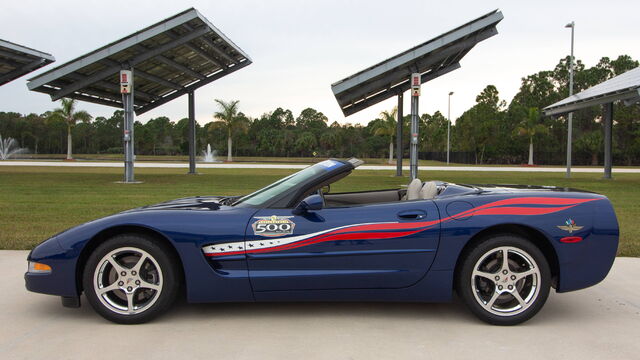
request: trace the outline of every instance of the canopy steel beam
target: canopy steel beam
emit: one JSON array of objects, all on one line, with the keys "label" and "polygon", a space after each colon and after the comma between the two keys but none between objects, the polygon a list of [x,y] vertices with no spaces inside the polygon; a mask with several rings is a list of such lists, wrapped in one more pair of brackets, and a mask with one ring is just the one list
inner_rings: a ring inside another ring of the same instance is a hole
[{"label": "canopy steel beam", "polygon": [[209,62],[221,68],[225,68],[225,66],[218,62],[213,59],[211,54],[207,54],[196,45],[193,45],[192,43],[188,43],[184,45],[200,57],[206,62]]},{"label": "canopy steel beam", "polygon": [[16,64],[15,69],[5,74],[0,76],[0,84],[2,84],[16,78],[21,76],[21,74],[27,73],[32,71],[42,66],[44,62],[43,60],[36,60],[26,65],[24,64]]},{"label": "canopy steel beam", "polygon": [[17,77],[23,72],[18,69],[16,69],[3,75],[0,75],[0,84],[3,84],[8,82]]},{"label": "canopy steel beam", "polygon": [[[207,62],[210,62],[221,68],[227,67],[214,59],[215,54],[208,54],[198,46],[190,42],[183,45],[190,49],[190,50],[194,52]],[[167,32],[167,35],[174,39],[178,37],[179,35],[172,32]],[[193,28],[187,24],[184,24],[183,27],[189,31],[193,31]]]},{"label": "canopy steel beam", "polygon": [[251,60],[246,60],[236,65],[231,67],[230,67],[223,71],[220,71],[196,83],[191,84],[184,87],[180,90],[170,94],[157,101],[151,103],[140,108],[136,110],[136,114],[140,115],[152,109],[164,104],[177,98],[185,94],[202,86],[212,82],[221,78],[224,76],[241,69],[251,64]]},{"label": "canopy steel beam", "polygon": [[[410,87],[409,81],[407,81],[393,88],[394,92],[388,91],[377,94],[362,101],[354,103],[350,106],[343,109],[345,116],[348,116],[395,95],[394,93],[407,91]],[[432,80],[447,73],[460,68],[460,63],[454,63],[445,68],[424,74],[421,77],[422,83]]]},{"label": "canopy steel beam", "polygon": [[615,94],[610,94],[592,98],[562,106],[555,108],[545,108],[549,110],[544,110],[544,115],[549,116],[560,115],[579,110],[587,107],[601,105],[611,102],[628,100],[638,96],[638,92],[640,89],[633,89],[635,90],[622,92]]},{"label": "canopy steel beam", "polygon": [[636,67],[591,87],[577,94],[568,97],[548,106],[543,109],[544,115],[549,116],[554,116],[561,115],[588,107],[621,101],[627,105],[634,103],[636,98],[640,97],[640,67]]},{"label": "canopy steel beam", "polygon": [[[112,90],[119,94],[120,90],[120,86],[109,82],[104,80],[95,83],[96,86],[102,87],[106,89]],[[139,96],[144,99],[148,101],[152,101],[158,99],[159,97],[146,93],[142,91],[136,91],[136,96]],[[82,78],[81,76],[75,73],[72,73],[66,76],[75,80],[81,80]]]},{"label": "canopy steel beam", "polygon": [[191,69],[186,66],[179,63],[164,56],[160,55],[155,58],[159,61],[175,69],[180,71],[189,76],[197,80],[201,80],[206,78],[205,76]]},{"label": "canopy steel beam", "polygon": [[0,49],[0,56],[25,62],[31,62],[33,59],[27,56],[20,55],[13,52]]},{"label": "canopy steel beam", "polygon": [[237,64],[238,62],[237,60],[225,53],[223,49],[222,49],[211,40],[203,37],[203,38],[199,39],[202,41],[214,50],[218,55],[222,57],[229,62],[233,64]]},{"label": "canopy steel beam", "polygon": [[[26,63],[21,63],[12,59],[1,59],[1,61],[2,63],[14,68],[20,68],[24,66],[25,66]],[[28,60],[29,64],[32,60]]]},{"label": "canopy steel beam", "polygon": [[137,69],[135,75],[143,78],[149,81],[157,83],[166,87],[171,88],[175,90],[179,90],[183,87],[175,83],[154,75]]},{"label": "canopy steel beam", "polygon": [[[122,107],[120,100],[115,100],[112,98],[108,99],[100,97],[101,98],[80,94],[74,94],[73,97],[75,99],[90,102],[99,104],[114,107]],[[41,91],[50,95],[56,92],[58,89],[45,87]]]},{"label": "canopy steel beam", "polygon": [[[211,31],[208,28],[204,27],[193,31],[157,47],[150,49],[126,62],[129,66],[133,67],[141,62],[160,55],[165,52],[205,34]],[[58,91],[51,97],[53,101],[57,100],[67,95],[85,87],[97,81],[102,80],[117,73],[123,66],[107,66],[106,68],[88,76],[84,79],[76,82]],[[28,85],[31,90],[45,84],[48,77],[40,79],[33,79]]]},{"label": "canopy steel beam", "polygon": [[55,61],[55,58],[50,54],[0,39],[0,85],[4,85],[33,71]]},{"label": "canopy steel beam", "polygon": [[[415,65],[419,68],[425,68],[436,64],[445,60],[451,56],[460,57],[472,49],[477,43],[497,34],[497,29],[490,28],[455,44],[437,51],[425,58],[417,61]],[[341,93],[336,97],[339,103],[343,103],[349,98],[355,98],[364,97],[368,94],[378,89],[388,87],[394,86],[393,81],[398,78],[398,72],[390,72],[383,77],[367,83],[364,85]],[[408,77],[412,71],[408,68],[404,70],[404,76]],[[388,97],[396,95],[392,93]]]},{"label": "canopy steel beam", "polygon": [[[118,95],[113,94],[103,91],[95,89],[91,89],[89,88],[81,93],[91,96],[113,100],[115,102],[116,106],[120,107],[123,105],[119,101]],[[141,106],[146,103],[139,99],[134,98],[132,103],[136,106]],[[75,93],[69,97],[75,98],[77,94]]]}]

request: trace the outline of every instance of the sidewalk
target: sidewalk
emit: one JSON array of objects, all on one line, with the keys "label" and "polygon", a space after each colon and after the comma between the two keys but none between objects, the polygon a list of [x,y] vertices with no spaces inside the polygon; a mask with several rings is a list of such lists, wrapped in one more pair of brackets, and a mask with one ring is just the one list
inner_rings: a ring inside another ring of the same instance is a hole
[{"label": "sidewalk", "polygon": [[545,306],[539,314],[527,323],[512,327],[500,327],[484,324],[471,315],[461,303],[441,304],[397,303],[260,303],[238,304],[178,304],[167,314],[150,323],[136,326],[117,325],[106,321],[94,312],[84,299],[81,309],[62,308],[58,297],[27,292],[24,287],[27,251],[0,251],[0,309],[0,359],[269,359],[285,360],[290,359],[470,359],[487,357],[524,360],[529,359],[637,359],[640,350],[640,258],[617,258],[611,273],[602,283],[588,289],[562,294],[552,292]]},{"label": "sidewalk", "polygon": [[[419,169],[426,171],[468,171],[491,172],[547,172],[562,173],[566,172],[566,168],[560,167],[527,167],[505,166],[420,166]],[[98,167],[123,168],[123,162],[79,161],[72,162],[54,161],[0,161],[0,166],[36,166],[59,167]],[[301,169],[310,166],[307,164],[252,164],[230,163],[197,163],[197,168],[218,169]],[[135,168],[188,168],[189,163],[167,163],[139,161],[135,163]],[[396,167],[392,165],[364,165],[357,168],[357,170],[380,170],[395,171]],[[571,172],[578,173],[602,173],[605,171],[601,168],[590,168],[574,167]],[[613,168],[613,174],[630,173],[636,173],[640,174],[640,168]],[[409,165],[402,168],[407,171],[409,170]]]}]

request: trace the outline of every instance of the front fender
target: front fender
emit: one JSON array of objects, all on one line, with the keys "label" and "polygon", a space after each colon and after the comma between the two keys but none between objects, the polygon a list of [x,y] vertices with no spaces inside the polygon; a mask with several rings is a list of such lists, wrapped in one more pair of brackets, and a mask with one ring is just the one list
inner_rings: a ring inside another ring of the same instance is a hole
[{"label": "front fender", "polygon": [[31,291],[64,296],[77,296],[80,292],[77,280],[79,262],[83,250],[91,243],[92,248],[105,239],[101,234],[115,228],[143,228],[161,235],[173,246],[183,265],[188,297],[189,301],[249,301],[253,300],[244,257],[230,265],[224,275],[215,271],[205,258],[201,250],[203,245],[226,241],[243,241],[246,224],[255,210],[247,208],[241,208],[224,211],[155,210],[121,213],[86,223],[68,230],[38,245],[29,256],[29,260],[41,262],[52,266],[53,271],[46,275],[26,273],[27,287]]}]

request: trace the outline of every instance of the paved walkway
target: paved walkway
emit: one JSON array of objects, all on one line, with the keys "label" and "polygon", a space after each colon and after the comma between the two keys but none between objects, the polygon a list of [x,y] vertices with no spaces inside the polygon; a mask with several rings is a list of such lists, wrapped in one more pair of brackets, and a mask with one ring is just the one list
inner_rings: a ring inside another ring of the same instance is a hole
[{"label": "paved walkway", "polygon": [[0,251],[0,325],[0,359],[276,359],[280,360],[295,359],[479,359],[492,358],[521,360],[534,359],[638,359],[640,349],[640,258],[618,258],[608,278],[592,288],[565,294],[552,294],[542,311],[527,323],[513,327],[499,327],[487,325],[477,320],[460,304],[376,303],[325,303],[179,304],[168,314],[148,324],[133,326],[116,325],[104,320],[87,305],[84,297],[81,309],[62,308],[57,297],[26,292],[22,275],[26,269],[26,251]]},{"label": "paved walkway", "polygon": [[[562,173],[566,172],[566,168],[560,167],[528,167],[506,166],[420,166],[420,170],[433,171],[470,171],[493,172],[553,172]],[[123,162],[77,161],[73,162],[53,161],[0,161],[0,166],[42,166],[65,167],[100,167],[123,168]],[[307,167],[309,164],[254,164],[232,163],[198,163],[197,168],[250,169],[301,169]],[[170,163],[148,162],[139,161],[135,163],[135,168],[188,168],[188,163]],[[357,168],[359,170],[382,170],[395,171],[396,167],[387,165],[364,165]],[[574,167],[571,172],[580,173],[603,173],[603,168]],[[640,173],[640,168],[614,168],[612,173]],[[409,167],[404,165],[403,169],[408,171]]]}]

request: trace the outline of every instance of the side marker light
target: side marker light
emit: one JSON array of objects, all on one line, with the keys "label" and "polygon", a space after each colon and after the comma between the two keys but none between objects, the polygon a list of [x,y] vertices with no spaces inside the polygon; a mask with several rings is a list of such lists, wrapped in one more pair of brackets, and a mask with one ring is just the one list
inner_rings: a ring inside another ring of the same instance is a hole
[{"label": "side marker light", "polygon": [[565,243],[575,243],[579,242],[583,240],[583,238],[578,236],[567,236],[569,237],[564,237],[560,239],[560,242]]},{"label": "side marker light", "polygon": [[53,269],[48,265],[41,263],[30,261],[29,260],[28,272],[31,273],[50,273]]}]

